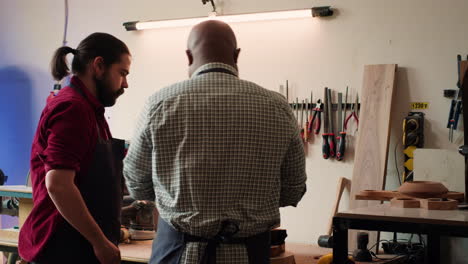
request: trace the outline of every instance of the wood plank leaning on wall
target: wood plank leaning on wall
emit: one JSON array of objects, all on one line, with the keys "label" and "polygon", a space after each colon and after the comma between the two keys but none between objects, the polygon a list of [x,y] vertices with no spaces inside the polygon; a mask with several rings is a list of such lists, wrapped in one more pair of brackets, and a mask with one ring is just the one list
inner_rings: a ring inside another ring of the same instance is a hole
[{"label": "wood plank leaning on wall", "polygon": [[[381,201],[366,201],[353,199],[359,191],[366,190],[383,190],[385,186],[385,179],[387,167],[388,150],[389,140],[392,102],[395,88],[397,64],[381,64],[379,65],[368,65],[364,66],[363,85],[360,96],[361,100],[361,105],[359,117],[359,131],[356,143],[356,147],[350,197],[350,209],[369,206],[379,204]],[[356,232],[350,232],[349,237],[349,249],[352,250],[356,248]],[[377,240],[375,232],[369,236],[369,245],[373,245]]]}]

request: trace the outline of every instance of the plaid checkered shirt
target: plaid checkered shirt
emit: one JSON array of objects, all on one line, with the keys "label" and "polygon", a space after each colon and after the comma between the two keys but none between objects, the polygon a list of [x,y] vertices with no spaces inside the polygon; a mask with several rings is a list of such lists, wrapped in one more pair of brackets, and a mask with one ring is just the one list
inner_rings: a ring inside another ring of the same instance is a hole
[{"label": "plaid checkered shirt", "polygon": [[[233,220],[239,223],[240,230],[235,237],[248,237],[268,230],[280,224],[280,207],[297,205],[306,190],[306,180],[304,150],[297,122],[291,109],[283,96],[275,92],[267,90],[251,82],[239,79],[236,68],[220,63],[208,63],[197,69],[191,78],[162,89],[151,96],[146,103],[140,117],[124,163],[124,173],[128,189],[132,197],[139,200],[155,200],[161,217],[178,231],[209,238],[217,234],[223,220]],[[221,244],[217,249],[217,264],[237,264],[248,263],[246,247],[240,244]],[[185,264],[197,263],[207,243],[191,242],[186,247],[181,262]],[[213,68],[222,68],[234,73],[216,72],[202,73]]]}]

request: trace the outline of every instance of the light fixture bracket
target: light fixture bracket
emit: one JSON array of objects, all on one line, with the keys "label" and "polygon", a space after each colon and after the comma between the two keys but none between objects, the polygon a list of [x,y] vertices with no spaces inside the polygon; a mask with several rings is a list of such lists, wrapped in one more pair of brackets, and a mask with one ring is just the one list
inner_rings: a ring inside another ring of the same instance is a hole
[{"label": "light fixture bracket", "polygon": [[330,6],[322,6],[318,7],[313,7],[312,10],[312,16],[315,17],[323,17],[332,16],[334,12],[333,11]]},{"label": "light fixture bracket", "polygon": [[202,0],[203,5],[204,5],[208,2],[211,2],[212,8],[213,6],[213,11],[211,11],[216,13],[216,6],[213,0]]}]

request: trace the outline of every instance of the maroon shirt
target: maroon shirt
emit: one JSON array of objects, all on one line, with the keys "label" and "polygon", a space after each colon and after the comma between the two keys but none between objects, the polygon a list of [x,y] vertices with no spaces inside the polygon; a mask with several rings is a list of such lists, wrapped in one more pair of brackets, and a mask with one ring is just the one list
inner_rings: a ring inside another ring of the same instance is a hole
[{"label": "maroon shirt", "polygon": [[[52,99],[48,101],[42,113],[32,146],[30,167],[32,183],[34,207],[20,230],[19,243],[19,252],[21,257],[28,261],[40,261],[40,254],[43,249],[60,222],[65,221],[49,197],[45,184],[45,176],[48,171],[54,169],[65,169],[76,170],[76,180],[86,173],[91,161],[97,141],[97,126],[99,128],[101,138],[108,139],[112,136],[104,116],[104,107],[86,88],[80,79],[74,75],[71,80],[71,85],[76,88],[65,87]],[[83,95],[76,91],[81,90]]]}]

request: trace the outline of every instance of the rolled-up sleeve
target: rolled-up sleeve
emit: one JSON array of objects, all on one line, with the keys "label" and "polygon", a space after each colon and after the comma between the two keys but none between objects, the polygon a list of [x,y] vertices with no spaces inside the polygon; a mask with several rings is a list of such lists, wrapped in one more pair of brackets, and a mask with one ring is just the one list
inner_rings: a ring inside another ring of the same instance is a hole
[{"label": "rolled-up sleeve", "polygon": [[294,135],[287,151],[281,167],[281,182],[280,203],[280,207],[291,206],[296,206],[303,196],[306,191],[306,183],[305,160],[305,156],[303,143],[298,130]]},{"label": "rolled-up sleeve", "polygon": [[127,155],[124,160],[124,169],[123,171],[126,182],[127,188],[131,197],[137,200],[147,200],[154,201],[155,197],[152,179],[152,148],[153,150],[152,142],[149,136],[149,104],[147,103],[142,111],[138,120],[136,129],[130,143],[129,149]]},{"label": "rolled-up sleeve", "polygon": [[69,169],[77,172],[80,171],[82,162],[89,154],[89,149],[95,139],[92,134],[92,129],[96,130],[96,125],[90,125],[89,116],[88,112],[81,102],[70,101],[62,103],[55,108],[53,113],[51,113],[47,121],[47,146],[39,155],[44,164],[46,172],[53,169]]}]

